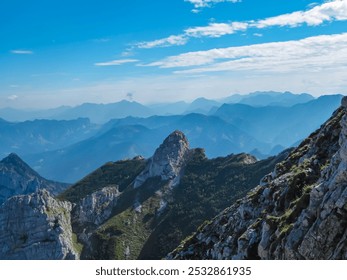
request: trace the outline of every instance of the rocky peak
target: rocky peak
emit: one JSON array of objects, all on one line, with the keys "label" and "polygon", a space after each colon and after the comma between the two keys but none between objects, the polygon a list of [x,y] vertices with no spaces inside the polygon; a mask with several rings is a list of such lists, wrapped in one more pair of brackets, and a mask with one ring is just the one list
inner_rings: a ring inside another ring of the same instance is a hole
[{"label": "rocky peak", "polygon": [[17,155],[12,153],[0,162],[0,204],[4,202],[8,198],[15,195],[24,194],[28,194],[36,191],[36,190],[45,188],[54,194],[56,194],[60,192],[69,186],[66,184],[50,181],[43,178],[27,164]]},{"label": "rocky peak", "polygon": [[0,163],[9,167],[14,167],[23,171],[24,172],[28,170],[32,171],[33,173],[37,173],[31,169],[17,154],[13,153],[12,153],[10,154],[2,160],[1,159]]},{"label": "rocky peak", "polygon": [[145,168],[141,174],[135,179],[134,186],[136,188],[142,185],[148,178],[160,176],[162,180],[170,180],[174,186],[179,183],[180,175],[181,171],[184,166],[189,155],[189,144],[187,139],[185,135],[180,131],[176,130],[168,136],[160,146],[156,150],[153,156],[149,159]]}]

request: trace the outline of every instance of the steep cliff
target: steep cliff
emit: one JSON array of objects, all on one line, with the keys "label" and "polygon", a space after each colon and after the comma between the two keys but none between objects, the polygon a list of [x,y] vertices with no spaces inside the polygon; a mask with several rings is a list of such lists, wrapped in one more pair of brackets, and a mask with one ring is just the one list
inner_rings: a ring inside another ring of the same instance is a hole
[{"label": "steep cliff", "polygon": [[79,257],[78,250],[79,246],[75,240],[72,232],[70,212],[72,208],[71,203],[57,201],[45,190],[40,190],[33,194],[12,197],[0,206],[0,259],[17,259],[21,260],[30,259],[40,259],[44,260],[57,259],[75,259]]},{"label": "steep cliff", "polygon": [[347,98],[343,97],[342,105],[324,125],[305,140],[283,161],[277,164],[273,172],[264,177],[258,186],[248,193],[246,197],[236,202],[199,230],[190,238],[184,242],[175,250],[166,257],[170,259],[347,259],[347,118],[346,114],[347,106]]}]

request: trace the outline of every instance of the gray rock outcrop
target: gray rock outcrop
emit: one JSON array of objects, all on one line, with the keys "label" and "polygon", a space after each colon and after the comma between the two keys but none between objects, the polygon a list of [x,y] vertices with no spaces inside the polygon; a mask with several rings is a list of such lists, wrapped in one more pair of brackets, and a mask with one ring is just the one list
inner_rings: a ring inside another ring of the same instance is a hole
[{"label": "gray rock outcrop", "polygon": [[167,256],[168,259],[322,259],[347,259],[347,101],[347,96],[342,99],[342,105],[324,125],[300,144],[284,161],[278,164],[273,172],[265,177],[259,185],[245,197],[228,208]]},{"label": "gray rock outcrop", "polygon": [[100,225],[110,217],[113,209],[116,205],[118,197],[120,194],[117,186],[112,187],[106,187],[89,195],[84,198],[74,207],[73,214],[73,220],[77,221],[81,224],[92,224],[96,226]]},{"label": "gray rock outcrop", "polygon": [[18,260],[35,259],[49,260],[52,259],[76,259],[80,256],[76,251],[72,233],[70,213],[72,206],[70,202],[61,202],[56,200],[45,190],[39,190],[38,192],[28,195],[15,196],[9,199],[0,206],[0,259],[14,259]]},{"label": "gray rock outcrop", "polygon": [[138,175],[134,182],[134,187],[136,188],[141,186],[148,178],[157,177],[161,177],[162,180],[169,180],[172,182],[172,186],[178,185],[180,178],[181,172],[189,156],[190,149],[189,148],[189,144],[187,139],[183,133],[179,131],[175,131],[171,133],[157,149],[152,157],[148,159],[148,161],[145,170]]}]

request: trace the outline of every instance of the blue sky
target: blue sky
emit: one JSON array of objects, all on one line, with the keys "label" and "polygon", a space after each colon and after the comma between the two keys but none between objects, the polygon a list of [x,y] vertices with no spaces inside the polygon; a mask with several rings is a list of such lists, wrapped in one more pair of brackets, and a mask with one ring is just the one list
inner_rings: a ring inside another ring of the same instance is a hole
[{"label": "blue sky", "polygon": [[299,92],[306,92],[316,95],[338,93],[347,94],[347,0],[320,1],[298,0],[145,0],[105,0],[101,1],[81,0],[39,0],[31,1],[5,0],[0,2],[0,107],[43,108],[80,104],[84,102],[107,103],[126,99],[130,92],[134,100],[144,103],[151,103],[194,99],[198,97],[219,98],[235,93],[270,90]]}]

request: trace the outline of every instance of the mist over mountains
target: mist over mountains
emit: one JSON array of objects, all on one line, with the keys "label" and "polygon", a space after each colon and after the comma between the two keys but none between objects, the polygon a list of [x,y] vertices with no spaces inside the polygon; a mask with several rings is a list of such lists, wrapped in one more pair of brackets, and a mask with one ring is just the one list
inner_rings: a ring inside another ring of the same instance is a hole
[{"label": "mist over mountains", "polygon": [[341,95],[322,96],[316,99],[308,94],[300,94],[269,92],[256,92],[246,95],[234,95],[223,100],[211,100],[200,98],[190,103],[182,102],[146,106],[135,102],[126,101],[110,104],[85,104],[75,107],[62,107],[50,110],[30,112],[11,109],[0,109],[0,127],[2,144],[0,148],[0,154],[5,156],[13,152],[17,153],[37,171],[47,178],[70,183],[77,181],[105,162],[134,157],[138,155],[149,157],[168,134],[177,129],[183,132],[190,140],[191,147],[202,147],[209,158],[244,152],[252,154],[259,158],[266,158],[296,144],[327,119],[340,103]]},{"label": "mist over mountains", "polygon": [[119,102],[107,104],[103,104],[85,103],[74,107],[68,106],[62,106],[57,108],[41,110],[28,109],[23,110],[6,107],[7,108],[0,108],[0,117],[8,121],[22,121],[40,119],[69,120],[80,118],[89,118],[92,123],[105,123],[111,119],[120,118],[124,118],[128,116],[139,117],[148,117],[154,115],[177,115],[191,113],[199,113],[208,114],[211,110],[215,110],[225,103],[235,103],[244,104],[256,107],[263,106],[275,106],[288,107],[296,104],[303,103],[313,100],[315,98],[308,94],[293,94],[289,92],[283,93],[270,91],[268,92],[256,92],[245,95],[236,94],[219,100],[214,100],[203,98],[198,98],[190,103],[182,101],[171,103],[164,103],[144,105],[134,101],[123,100]]}]

